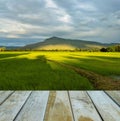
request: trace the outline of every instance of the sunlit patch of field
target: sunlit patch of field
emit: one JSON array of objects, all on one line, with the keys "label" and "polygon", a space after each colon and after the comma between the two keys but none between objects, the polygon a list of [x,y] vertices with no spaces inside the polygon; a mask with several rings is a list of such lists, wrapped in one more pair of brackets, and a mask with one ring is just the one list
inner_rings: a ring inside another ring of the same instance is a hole
[{"label": "sunlit patch of field", "polygon": [[37,51],[37,49],[40,50],[74,50],[75,48],[75,47],[70,45],[64,44],[59,44],[57,45],[44,45],[44,46],[40,48],[36,48]]},{"label": "sunlit patch of field", "polygon": [[60,51],[56,52],[48,51],[39,51],[33,52],[35,51],[31,51],[27,52],[1,52],[0,55],[0,89],[80,89],[95,89],[89,80],[89,79],[78,74],[73,70],[69,68],[67,68],[56,63],[53,61],[69,65],[89,71],[105,76],[112,77],[119,77],[120,75],[120,53],[114,53],[88,52],[64,52]]},{"label": "sunlit patch of field", "polygon": [[100,74],[109,76],[110,75],[120,75],[120,53],[114,53],[108,52],[110,53],[93,52],[66,52],[68,53],[64,52],[60,52],[56,53],[50,52],[52,53],[46,53],[45,56],[49,59],[57,61],[68,64],[78,67],[88,70],[95,72]]}]

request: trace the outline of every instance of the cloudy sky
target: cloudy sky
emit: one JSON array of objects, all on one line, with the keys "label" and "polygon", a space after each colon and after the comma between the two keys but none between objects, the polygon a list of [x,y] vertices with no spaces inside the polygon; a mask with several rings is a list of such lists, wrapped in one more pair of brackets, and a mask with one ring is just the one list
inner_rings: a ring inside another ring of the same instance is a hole
[{"label": "cloudy sky", "polygon": [[[120,42],[120,0],[0,0],[0,45],[5,43],[9,45],[9,43],[18,44],[18,43],[22,45],[23,44],[29,43],[30,38],[30,42],[34,42],[43,40],[52,36],[56,36],[65,38],[78,39],[108,43],[111,42]],[[10,39],[11,40],[4,39],[6,38]],[[12,40],[11,38],[16,38]]]}]

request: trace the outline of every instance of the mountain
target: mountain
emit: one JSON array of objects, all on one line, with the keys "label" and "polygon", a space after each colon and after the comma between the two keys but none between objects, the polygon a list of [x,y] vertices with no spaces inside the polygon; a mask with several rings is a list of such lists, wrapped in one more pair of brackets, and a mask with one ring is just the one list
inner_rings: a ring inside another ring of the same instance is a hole
[{"label": "mountain", "polygon": [[52,37],[45,40],[46,41],[36,43],[34,44],[30,44],[23,47],[22,49],[39,50],[72,50],[81,48],[88,49],[92,49],[94,48],[99,49],[103,47],[107,47],[113,45],[115,45],[115,43],[108,44],[104,44],[102,43],[89,41],[79,40],[67,39],[55,37]]}]

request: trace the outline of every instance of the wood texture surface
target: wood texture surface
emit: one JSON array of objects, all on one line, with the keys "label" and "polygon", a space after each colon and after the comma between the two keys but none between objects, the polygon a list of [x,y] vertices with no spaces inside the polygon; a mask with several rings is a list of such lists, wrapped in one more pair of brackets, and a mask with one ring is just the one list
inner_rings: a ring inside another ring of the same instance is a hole
[{"label": "wood texture surface", "polygon": [[70,104],[67,91],[55,91],[57,92],[53,91],[55,92],[51,92],[49,99],[45,117],[45,121],[73,121],[72,113]]},{"label": "wood texture surface", "polygon": [[107,95],[102,91],[90,91],[88,92],[90,96],[94,103],[101,115],[104,120],[105,121],[120,121],[120,107],[116,104],[115,104],[113,100],[110,99],[108,95]]},{"label": "wood texture surface", "polygon": [[75,121],[102,121],[94,106],[91,101],[89,97],[85,91],[75,91],[75,92],[73,91],[68,92],[70,93],[70,97],[73,111],[75,119]]},{"label": "wood texture surface", "polygon": [[113,100],[117,102],[120,107],[120,91],[106,91],[106,92]]},{"label": "wood texture surface", "polygon": [[36,91],[32,92],[32,93],[26,103],[21,111],[15,121],[43,121],[45,112],[48,99],[49,93],[49,91]]},{"label": "wood texture surface", "polygon": [[12,91],[0,91],[0,104],[2,104],[4,100],[5,100],[14,92]]},{"label": "wood texture surface", "polygon": [[49,91],[0,91],[0,103],[1,101],[0,108],[0,121],[120,121],[120,105],[119,107],[120,101],[120,91]]},{"label": "wood texture surface", "polygon": [[28,97],[30,93],[30,91],[17,91],[9,97],[0,107],[0,121],[13,121],[19,111],[25,102]]}]

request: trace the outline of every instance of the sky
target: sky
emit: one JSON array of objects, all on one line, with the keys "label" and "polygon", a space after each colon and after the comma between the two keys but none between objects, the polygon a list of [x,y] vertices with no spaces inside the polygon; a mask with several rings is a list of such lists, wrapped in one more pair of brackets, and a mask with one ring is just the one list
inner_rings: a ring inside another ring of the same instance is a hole
[{"label": "sky", "polygon": [[45,39],[50,37],[55,36],[63,38],[77,39],[84,40],[100,42],[105,43],[111,43],[120,42],[120,0],[0,0],[0,45],[24,45],[32,42],[32,43],[44,40]]}]

